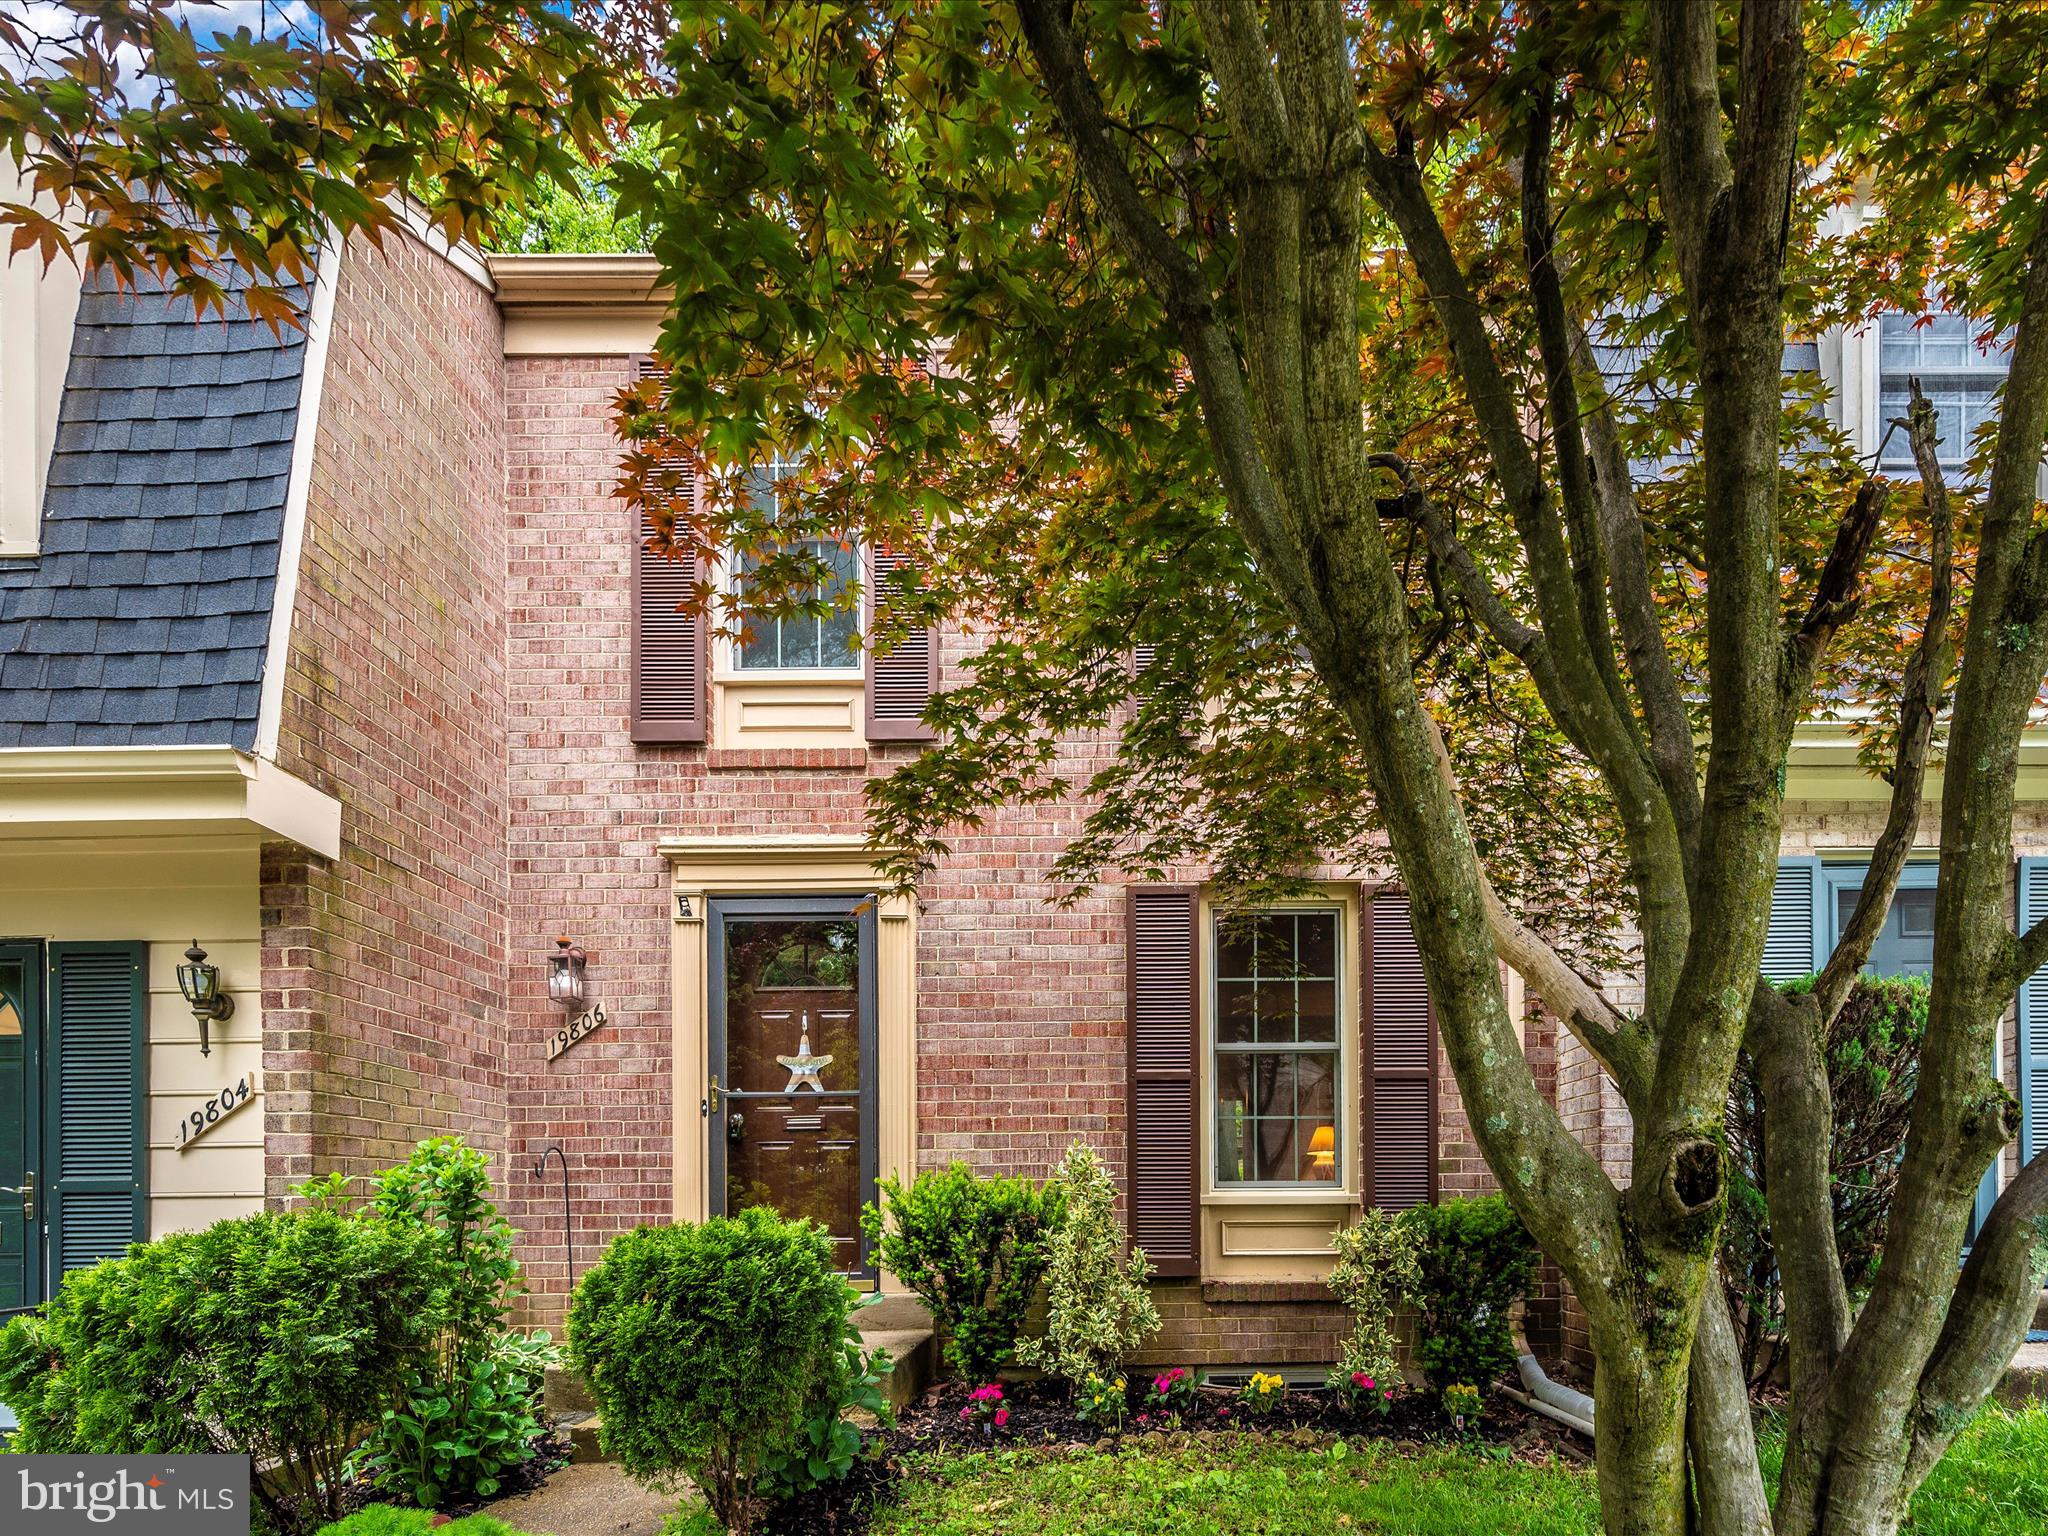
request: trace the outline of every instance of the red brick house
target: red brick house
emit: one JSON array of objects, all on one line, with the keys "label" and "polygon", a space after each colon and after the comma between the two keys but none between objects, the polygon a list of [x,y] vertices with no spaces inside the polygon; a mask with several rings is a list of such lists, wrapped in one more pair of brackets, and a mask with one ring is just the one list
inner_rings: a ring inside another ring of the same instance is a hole
[{"label": "red brick house", "polygon": [[[70,308],[41,291],[36,347],[71,359],[46,450],[11,438],[37,482],[0,552],[0,1182],[40,1196],[0,1210],[0,1307],[38,1299],[63,1271],[146,1236],[276,1200],[314,1171],[380,1167],[427,1133],[459,1132],[497,1156],[502,1202],[522,1231],[533,1322],[558,1322],[571,1281],[621,1229],[762,1201],[819,1216],[867,1273],[852,1217],[878,1174],[946,1163],[1043,1176],[1072,1137],[1087,1138],[1126,1182],[1131,1226],[1158,1266],[1164,1331],[1147,1354],[1210,1364],[1328,1361],[1344,1322],[1321,1287],[1329,1232],[1367,1202],[1393,1206],[1491,1187],[1436,1044],[1404,902],[1372,870],[1325,869],[1312,897],[1266,914],[1258,947],[1217,928],[1200,873],[1053,907],[1043,872],[1080,823],[1081,807],[1007,809],[967,836],[915,897],[882,896],[864,836],[863,780],[918,749],[917,706],[957,665],[967,641],[943,632],[874,664],[828,621],[769,623],[736,648],[675,614],[676,570],[649,558],[621,501],[611,403],[651,345],[661,307],[644,257],[474,257],[419,238],[328,255],[303,337],[276,338],[246,318],[196,325],[161,298],[89,291]],[[1839,739],[1817,729],[1795,751],[1780,961],[1802,971],[1883,818],[1883,800]],[[1524,1047],[1576,1131],[1601,1148],[1622,1148],[1626,1119],[1597,1069],[1530,1008]],[[235,1006],[201,1041],[176,968],[195,941]],[[573,1015],[549,999],[558,935],[584,950],[585,1009]],[[2048,743],[2026,749],[2027,836],[2048,853]],[[1908,949],[1917,910],[1907,892],[1893,924]],[[1070,742],[1077,767],[1108,745]]]}]

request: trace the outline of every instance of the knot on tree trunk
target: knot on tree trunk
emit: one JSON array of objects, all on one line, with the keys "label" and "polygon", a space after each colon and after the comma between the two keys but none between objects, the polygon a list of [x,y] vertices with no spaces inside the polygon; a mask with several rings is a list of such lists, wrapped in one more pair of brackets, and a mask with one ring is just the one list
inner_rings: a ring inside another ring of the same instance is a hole
[{"label": "knot on tree trunk", "polygon": [[1668,1207],[1678,1217],[1696,1217],[1709,1211],[1721,1197],[1723,1185],[1722,1150],[1716,1143],[1703,1139],[1690,1139],[1679,1144],[1667,1161],[1662,1193]]}]

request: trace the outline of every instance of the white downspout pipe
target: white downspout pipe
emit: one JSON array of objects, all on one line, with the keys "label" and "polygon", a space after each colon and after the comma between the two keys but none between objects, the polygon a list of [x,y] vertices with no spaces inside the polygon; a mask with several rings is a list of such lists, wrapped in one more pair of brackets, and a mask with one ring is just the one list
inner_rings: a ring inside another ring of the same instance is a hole
[{"label": "white downspout pipe", "polygon": [[1528,1346],[1525,1333],[1518,1318],[1515,1329],[1515,1336],[1519,1351],[1517,1363],[1523,1389],[1504,1388],[1505,1395],[1536,1412],[1592,1437],[1594,1433],[1595,1404],[1587,1394],[1551,1380]]}]

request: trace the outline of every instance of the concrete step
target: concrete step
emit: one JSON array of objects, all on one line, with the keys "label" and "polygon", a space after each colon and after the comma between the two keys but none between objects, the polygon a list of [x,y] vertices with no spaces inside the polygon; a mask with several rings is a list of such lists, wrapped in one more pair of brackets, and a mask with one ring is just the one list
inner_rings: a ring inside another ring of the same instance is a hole
[{"label": "concrete step", "polygon": [[2048,1400],[2048,1343],[2025,1343],[2016,1353],[1995,1393],[1996,1398],[2010,1407],[2019,1407],[2032,1400]]}]

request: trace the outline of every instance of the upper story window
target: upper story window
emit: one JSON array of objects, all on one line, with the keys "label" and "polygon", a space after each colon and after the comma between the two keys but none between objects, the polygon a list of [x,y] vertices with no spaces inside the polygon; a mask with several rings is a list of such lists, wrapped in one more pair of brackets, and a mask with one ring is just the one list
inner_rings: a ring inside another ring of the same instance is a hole
[{"label": "upper story window", "polygon": [[1340,1145],[1340,907],[1320,906],[1214,918],[1213,1058],[1215,1175],[1217,1186],[1337,1184],[1345,1150]]},{"label": "upper story window", "polygon": [[[742,632],[732,651],[735,670],[754,674],[783,671],[861,673],[859,606],[853,595],[859,576],[859,551],[849,543],[821,537],[800,540],[782,547],[801,551],[818,565],[821,575],[805,595],[818,606],[815,612],[770,613],[750,606],[748,581],[761,562],[756,556],[743,555],[730,574]],[[773,521],[780,509],[779,481],[788,466],[780,459],[753,478],[753,502]]]},{"label": "upper story window", "polygon": [[[1968,461],[1977,429],[1997,417],[1998,394],[2008,371],[2007,332],[1980,346],[1981,323],[1961,315],[1941,313],[1923,317],[1891,313],[1880,317],[1878,339],[1879,371],[1879,432],[1882,437],[1890,423],[1907,415],[1910,401],[1909,381],[1917,377],[1936,415],[1938,460],[1944,471],[1960,471]],[[1893,430],[1885,440],[1880,468],[1888,473],[1911,475],[1916,472],[1909,440],[1903,430]]]}]

